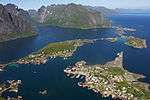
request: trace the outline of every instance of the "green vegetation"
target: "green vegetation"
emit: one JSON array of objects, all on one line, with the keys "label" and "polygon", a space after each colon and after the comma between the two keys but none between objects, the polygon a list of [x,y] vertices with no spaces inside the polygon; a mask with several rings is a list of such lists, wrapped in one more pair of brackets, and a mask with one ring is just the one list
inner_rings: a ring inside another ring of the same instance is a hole
[{"label": "green vegetation", "polygon": [[58,5],[46,7],[44,7],[39,10],[39,14],[38,16],[42,15],[43,16],[44,16],[42,12],[45,10],[47,11],[46,14],[43,20],[43,17],[39,17],[39,19],[38,21],[46,25],[49,25],[62,27],[77,28],[82,29],[99,28],[109,28],[111,26],[111,22],[105,18],[104,17],[101,13],[95,10],[91,9],[89,9],[85,6],[73,4],[70,4],[66,5]]},{"label": "green vegetation", "polygon": [[70,42],[66,41],[65,42],[51,43],[47,45],[47,46],[40,50],[41,54],[43,51],[45,55],[51,55],[55,54],[59,52],[67,51],[71,51],[75,49],[74,42]]},{"label": "green vegetation", "polygon": [[120,69],[122,68],[116,67],[110,67],[112,68],[108,68],[107,71],[114,76],[117,75],[121,75],[125,74],[125,70]]},{"label": "green vegetation", "polygon": [[75,43],[72,41],[66,41],[62,42],[50,43],[49,44],[40,50],[31,54],[32,55],[27,56],[22,59],[27,60],[35,60],[37,58],[43,58],[44,59],[51,56],[65,56],[66,55],[67,57],[67,53],[71,52],[76,49]]},{"label": "green vegetation", "polygon": [[108,41],[113,42],[117,42],[118,39],[116,38],[111,38],[109,39],[108,40]]},{"label": "green vegetation", "polygon": [[[87,87],[90,89],[91,89],[96,92],[100,92],[103,96],[110,96],[110,94],[113,98],[117,98],[125,100],[149,100],[150,98],[150,92],[148,89],[149,84],[143,83],[138,80],[139,78],[143,78],[143,76],[129,72],[123,68],[122,64],[123,58],[123,53],[119,53],[117,58],[115,58],[115,60],[108,62],[102,65],[101,64],[93,65],[86,65],[86,62],[82,61],[76,63],[75,66],[70,67],[63,71],[68,74],[70,74],[76,76],[80,75],[84,75],[85,77],[84,87],[86,86]],[[78,85],[81,86],[83,85]],[[116,66],[118,67],[115,67]]]},{"label": "green vegetation", "polygon": [[96,28],[96,26],[91,25],[87,23],[82,23],[79,17],[80,16],[71,16],[73,17],[68,18],[70,17],[66,17],[61,20],[58,18],[49,17],[44,23],[45,25],[49,25],[63,27],[77,28],[84,29]]},{"label": "green vegetation", "polygon": [[35,35],[34,28],[33,29],[31,22],[32,24],[32,21],[27,11],[24,10],[17,7],[16,5],[12,4],[8,4],[4,5],[0,5],[0,18],[4,20],[1,21],[0,28],[0,42],[3,42],[16,39],[21,38],[27,37]]},{"label": "green vegetation", "polygon": [[137,48],[146,48],[147,47],[146,42],[146,40],[138,38],[132,37],[131,36],[127,38],[127,42],[125,44],[132,47]]},{"label": "green vegetation", "polygon": [[5,98],[1,97],[0,96],[0,100],[7,100]]},{"label": "green vegetation", "polygon": [[52,58],[55,57],[53,58],[58,57],[64,57],[65,60],[68,57],[72,56],[72,55],[77,48],[78,47],[83,45],[87,43],[93,43],[94,40],[89,40],[85,39],[81,40],[82,39],[76,39],[78,40],[74,40],[66,41],[62,42],[50,43],[43,48],[36,52],[34,52],[31,54],[23,58],[18,61],[17,62],[21,64],[29,64],[27,63],[40,64],[45,63],[47,60],[47,58],[52,57]]},{"label": "green vegetation", "polygon": [[118,41],[118,38],[116,37],[114,38],[102,38],[102,40],[105,40],[113,43]]},{"label": "green vegetation", "polygon": [[35,16],[31,16],[31,20],[32,24],[37,24],[37,22],[38,18]]},{"label": "green vegetation", "polygon": [[122,81],[124,82],[119,82],[118,81],[117,86],[119,90],[123,90],[123,87],[127,92],[128,93],[129,93],[135,96],[139,99],[142,100],[146,100],[150,99],[150,92],[145,91],[147,90],[142,90],[138,87],[134,87],[136,86],[132,84],[130,84],[126,81]]},{"label": "green vegetation", "polygon": [[23,33],[15,33],[5,34],[5,37],[3,34],[0,38],[0,42],[2,42],[12,40],[19,38],[23,38],[37,35],[36,32],[25,32]]}]

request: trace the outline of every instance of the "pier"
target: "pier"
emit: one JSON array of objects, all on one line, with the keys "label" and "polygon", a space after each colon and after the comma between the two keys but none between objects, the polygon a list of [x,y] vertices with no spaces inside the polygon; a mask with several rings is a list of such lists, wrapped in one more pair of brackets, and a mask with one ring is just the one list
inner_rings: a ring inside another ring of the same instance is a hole
[{"label": "pier", "polygon": [[[123,68],[123,52],[120,53],[118,53],[116,58],[112,61],[110,61],[104,64],[91,65],[87,65],[85,61],[82,61],[78,62],[73,66],[67,68],[63,71],[67,74],[67,76],[74,78],[79,78],[80,74],[81,75],[85,77],[85,81],[83,82],[79,82],[78,85],[84,88],[87,88],[93,90],[94,92],[102,94],[104,97],[111,96],[114,98],[118,98],[126,100],[128,99],[131,100],[138,100],[136,99],[142,100],[146,100],[150,99],[150,94],[150,90],[148,90],[149,84],[143,83],[138,81],[139,78],[144,78],[144,76],[142,75],[137,74],[129,72]],[[146,99],[141,99],[144,98]],[[142,90],[141,88],[142,86]],[[148,93],[149,95],[147,95]],[[72,77],[73,76],[75,77]]]},{"label": "pier", "polygon": [[14,92],[18,93],[16,92],[18,92],[18,87],[20,83],[21,85],[21,80],[16,80],[18,81],[14,80],[8,80],[7,83],[9,85],[3,84],[0,86],[0,95],[7,91]]}]

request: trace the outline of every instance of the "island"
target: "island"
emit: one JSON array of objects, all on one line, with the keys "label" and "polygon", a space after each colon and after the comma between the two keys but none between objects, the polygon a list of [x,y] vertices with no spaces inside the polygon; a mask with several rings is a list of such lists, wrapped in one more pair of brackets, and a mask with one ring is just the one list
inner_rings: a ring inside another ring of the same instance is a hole
[{"label": "island", "polygon": [[133,32],[137,31],[135,30],[137,29],[130,28],[116,27],[111,27],[116,29],[116,34],[123,38],[127,40],[124,44],[130,46],[134,48],[139,48],[139,49],[143,48],[147,48],[147,44],[145,39],[138,38],[133,36],[127,36],[126,31]]},{"label": "island", "polygon": [[116,37],[112,38],[101,38],[101,40],[105,40],[109,42],[114,43],[118,41],[118,38]]},{"label": "island", "polygon": [[138,79],[142,78],[146,78],[142,75],[132,73],[128,71],[123,68],[123,52],[119,53],[118,52],[118,57],[115,58],[115,60],[107,62],[108,63],[103,64],[91,65],[87,65],[85,61],[82,61],[78,62],[73,66],[71,66],[65,69],[64,71],[67,75],[68,76],[72,77],[73,76],[77,78],[83,77],[84,76],[83,82],[79,82],[78,85],[84,88],[90,89],[97,93],[101,94],[105,97],[110,96],[113,98],[124,100],[149,100],[150,98],[149,84],[148,84],[138,81]]},{"label": "island", "polygon": [[[11,93],[12,93],[12,92],[17,94],[18,93],[18,89],[19,85],[23,82],[20,80],[7,80],[7,81],[1,84],[0,85],[0,100],[5,100],[7,99],[2,96],[2,95],[6,93],[6,92]],[[8,97],[7,100],[22,100],[22,96],[18,96],[16,97]]]},{"label": "island", "polygon": [[116,33],[120,36],[125,35],[126,32],[135,32],[137,30],[133,28],[124,27],[118,26],[112,26],[113,29],[116,29]]},{"label": "island", "polygon": [[128,36],[130,37],[127,37],[127,42],[125,42],[125,44],[134,48],[147,48],[146,40],[144,39],[137,38],[132,36]]},{"label": "island", "polygon": [[48,94],[48,90],[43,90],[39,91],[39,94],[44,96]]},{"label": "island", "polygon": [[65,59],[71,56],[72,56],[72,55],[76,50],[79,47],[85,44],[90,43],[95,43],[93,42],[97,40],[95,39],[78,39],[74,40],[69,40],[62,42],[60,42],[50,43],[43,48],[38,51],[31,54],[25,57],[24,57],[17,61],[17,63],[22,64],[42,64],[46,63],[48,58],[64,57],[63,58]]}]

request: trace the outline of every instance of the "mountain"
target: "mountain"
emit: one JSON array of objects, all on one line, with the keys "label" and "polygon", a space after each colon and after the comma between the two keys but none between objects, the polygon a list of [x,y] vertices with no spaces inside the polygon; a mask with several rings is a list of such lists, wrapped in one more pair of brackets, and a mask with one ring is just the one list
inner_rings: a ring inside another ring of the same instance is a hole
[{"label": "mountain", "polygon": [[19,9],[16,5],[12,4],[10,4],[4,5],[0,4],[0,42],[11,40],[19,38],[21,38],[35,35],[36,34],[33,30],[33,28],[30,22],[31,17],[29,16],[28,12],[23,10],[24,9]]},{"label": "mountain", "polygon": [[118,8],[116,9],[115,10],[115,11],[121,14],[150,14],[150,9],[126,9]]},{"label": "mountain", "polygon": [[53,5],[45,7],[46,6],[42,6],[38,11],[37,19],[39,23],[42,23],[48,25],[64,27],[77,28],[85,29],[92,28],[107,28],[111,26],[111,22],[105,18],[104,17],[102,13],[92,9],[88,9],[86,6],[78,5],[71,3],[72,4],[64,5]]},{"label": "mountain", "polygon": [[29,9],[28,12],[31,18],[31,21],[33,25],[36,25],[37,24],[37,20],[38,12],[37,11],[33,9]]},{"label": "mountain", "polygon": [[33,9],[29,9],[28,12],[31,17],[33,17],[37,16],[37,11]]},{"label": "mountain", "polygon": [[88,9],[90,9],[94,10],[98,12],[100,12],[106,16],[114,15],[118,13],[115,11],[116,10],[105,8],[107,7],[99,6],[91,7],[93,6],[87,6]]}]

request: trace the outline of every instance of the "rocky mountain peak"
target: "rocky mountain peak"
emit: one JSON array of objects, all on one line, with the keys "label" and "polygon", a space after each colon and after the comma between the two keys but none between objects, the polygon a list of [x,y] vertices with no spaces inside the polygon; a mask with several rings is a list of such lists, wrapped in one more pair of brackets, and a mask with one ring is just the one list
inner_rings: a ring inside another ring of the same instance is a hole
[{"label": "rocky mountain peak", "polygon": [[6,5],[0,5],[0,42],[2,41],[6,41],[18,38],[25,37],[29,35],[29,34],[30,32],[32,36],[33,30],[32,26],[30,22],[30,17],[27,11],[22,10],[24,9],[19,9],[16,5],[12,4],[8,4]]}]

